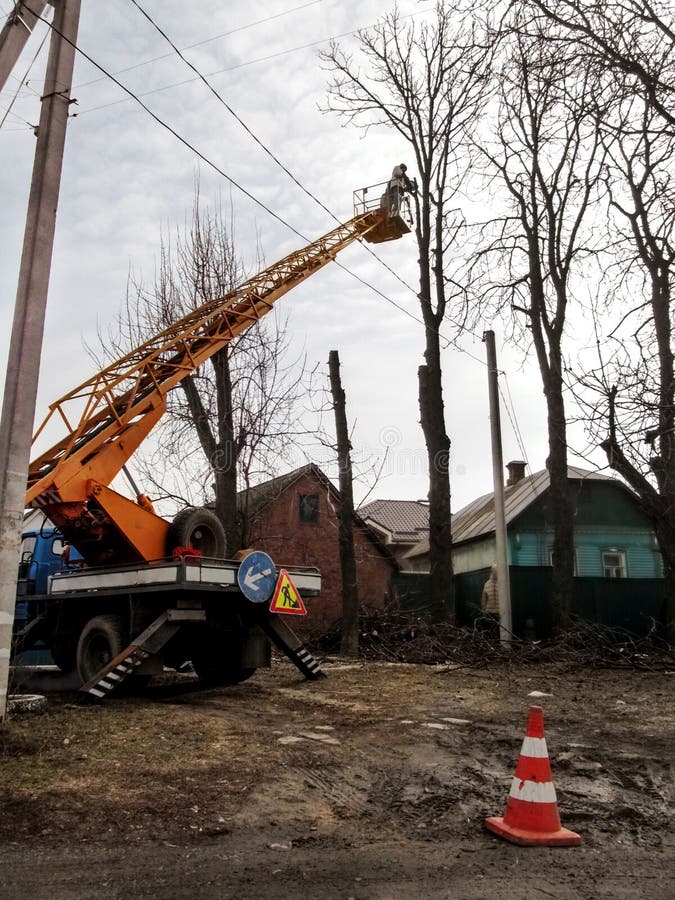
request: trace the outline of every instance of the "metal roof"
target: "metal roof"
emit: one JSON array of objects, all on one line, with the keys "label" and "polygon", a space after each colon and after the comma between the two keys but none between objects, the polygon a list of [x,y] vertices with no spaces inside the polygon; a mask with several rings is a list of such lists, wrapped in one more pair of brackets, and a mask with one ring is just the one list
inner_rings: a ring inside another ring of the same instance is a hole
[{"label": "metal roof", "polygon": [[429,517],[428,504],[422,501],[396,500],[375,500],[358,508],[358,513],[362,519],[390,533],[393,542],[416,542],[428,532],[429,524]]}]

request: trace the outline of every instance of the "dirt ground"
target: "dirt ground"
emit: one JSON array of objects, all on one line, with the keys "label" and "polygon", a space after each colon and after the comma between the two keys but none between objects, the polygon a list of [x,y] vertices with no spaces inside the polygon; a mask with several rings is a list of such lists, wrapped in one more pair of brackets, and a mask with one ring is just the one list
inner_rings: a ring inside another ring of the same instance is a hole
[{"label": "dirt ground", "polygon": [[[664,898],[671,895],[675,868],[672,780],[675,678],[674,674],[590,669],[582,671],[548,665],[470,669],[382,663],[346,664],[334,658],[325,664],[327,679],[307,683],[289,663],[279,660],[238,687],[203,690],[190,680],[152,685],[143,695],[111,700],[100,706],[79,706],[71,693],[50,694],[47,714],[12,718],[1,735],[0,898],[87,900],[91,898],[266,898],[402,900],[412,898]],[[518,848],[484,831],[485,816],[502,815],[524,732],[529,703],[544,705],[548,746],[563,824],[584,836],[580,848]],[[553,695],[532,700],[531,690]]]}]

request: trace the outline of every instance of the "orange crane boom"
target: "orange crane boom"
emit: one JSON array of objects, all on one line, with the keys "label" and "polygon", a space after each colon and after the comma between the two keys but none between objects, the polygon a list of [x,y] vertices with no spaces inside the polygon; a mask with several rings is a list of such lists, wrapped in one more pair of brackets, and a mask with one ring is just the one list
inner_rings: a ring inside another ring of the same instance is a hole
[{"label": "orange crane boom", "polygon": [[169,523],[155,514],[147,500],[135,502],[112,490],[109,485],[164,413],[167,393],[221,348],[269,312],[278,299],[327,264],[343,249],[362,236],[374,243],[396,239],[411,230],[400,216],[389,216],[385,210],[362,201],[361,210],[353,218],[302,249],[291,253],[222,297],[208,301],[50,405],[49,412],[32,439],[36,441],[49,423],[59,422],[66,431],[64,437],[30,463],[26,505],[41,508],[90,564],[150,561],[165,557]]}]

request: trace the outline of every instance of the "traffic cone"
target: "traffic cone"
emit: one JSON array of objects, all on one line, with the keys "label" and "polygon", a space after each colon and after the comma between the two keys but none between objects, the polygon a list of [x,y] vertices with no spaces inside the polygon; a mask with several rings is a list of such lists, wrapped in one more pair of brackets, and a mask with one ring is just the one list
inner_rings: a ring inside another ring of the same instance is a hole
[{"label": "traffic cone", "polygon": [[504,816],[487,818],[485,824],[488,830],[513,843],[525,846],[578,846],[581,842],[581,836],[561,826],[544,733],[543,710],[540,706],[530,706],[527,728]]}]

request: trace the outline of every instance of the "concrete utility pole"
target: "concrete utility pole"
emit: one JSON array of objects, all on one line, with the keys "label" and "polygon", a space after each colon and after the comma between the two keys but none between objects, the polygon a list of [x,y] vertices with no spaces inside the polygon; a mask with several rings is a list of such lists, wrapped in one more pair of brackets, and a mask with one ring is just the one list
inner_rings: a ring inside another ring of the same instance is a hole
[{"label": "concrete utility pole", "polygon": [[16,3],[12,12],[8,15],[7,20],[0,34],[0,90],[3,88],[11,72],[46,5],[45,0],[26,0]]},{"label": "concrete utility pole", "polygon": [[497,583],[500,618],[500,640],[503,645],[510,645],[512,636],[512,622],[510,588],[504,496],[504,474],[501,435],[500,408],[498,390],[498,374],[494,331],[486,331],[483,336],[486,347],[488,366],[489,399],[494,491]]},{"label": "concrete utility pole", "polygon": [[[10,346],[0,431],[0,722],[5,718],[11,641],[16,593],[16,584],[31,441],[35,411],[45,314],[64,146],[80,11],[80,0],[54,0],[55,11],[39,126]],[[17,44],[9,41],[13,53]],[[41,4],[33,3],[33,10]]]}]

